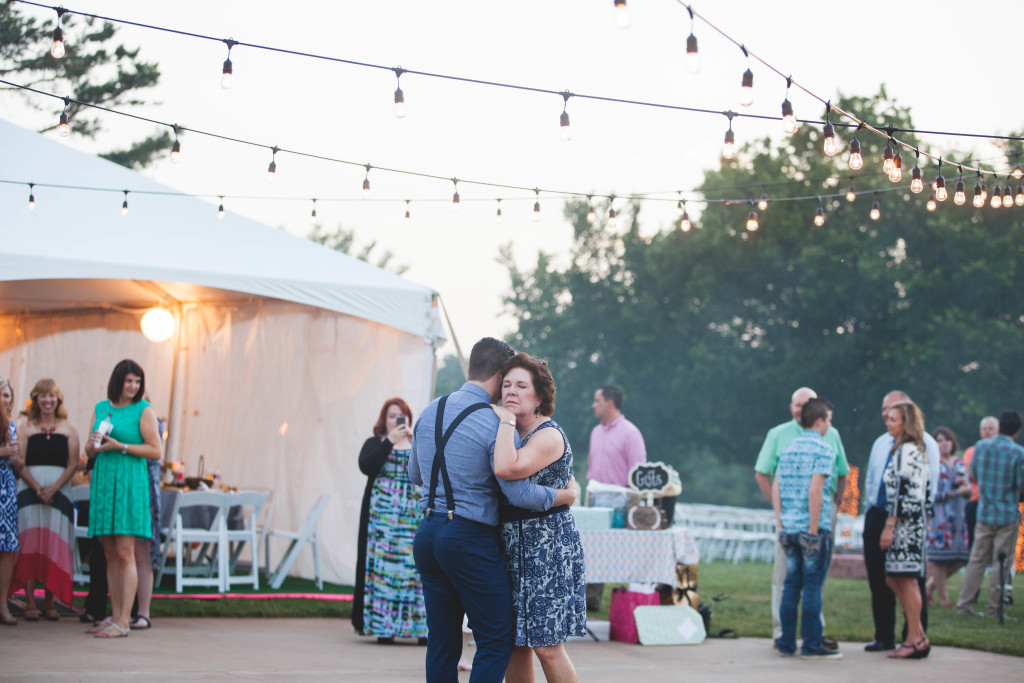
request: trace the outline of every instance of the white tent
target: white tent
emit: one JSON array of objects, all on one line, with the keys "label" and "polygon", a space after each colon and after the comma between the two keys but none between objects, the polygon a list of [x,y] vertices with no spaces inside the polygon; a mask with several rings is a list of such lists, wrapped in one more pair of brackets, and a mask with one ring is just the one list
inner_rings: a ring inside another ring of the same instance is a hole
[{"label": "white tent", "polygon": [[[336,582],[353,582],[359,505],[365,481],[357,466],[358,451],[388,396],[403,396],[417,412],[431,397],[435,346],[443,341],[434,292],[358,260],[230,213],[218,221],[216,208],[107,161],[74,150],[56,141],[0,120],[0,376],[11,376],[19,403],[39,378],[52,377],[61,385],[71,418],[85,434],[93,405],[104,397],[110,372],[121,358],[133,358],[146,370],[146,388],[169,437],[167,459],[184,461],[188,474],[196,473],[201,454],[207,471],[219,470],[225,484],[272,487],[277,497],[274,527],[296,529],[320,491],[333,495],[321,523],[325,579]],[[179,327],[170,341],[153,344],[140,333],[139,318],[148,308],[160,305],[174,312]],[[292,570],[309,577],[312,570],[308,556]],[[118,210],[124,188],[131,210],[123,217]],[[29,208],[29,182],[47,184],[34,187],[35,210]],[[118,188],[114,193],[73,188]]]}]

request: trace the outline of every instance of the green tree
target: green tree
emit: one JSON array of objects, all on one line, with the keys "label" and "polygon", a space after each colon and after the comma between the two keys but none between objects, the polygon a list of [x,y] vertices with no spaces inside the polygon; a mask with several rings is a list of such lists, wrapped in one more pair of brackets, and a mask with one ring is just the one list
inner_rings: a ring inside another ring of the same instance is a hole
[{"label": "green tree", "polygon": [[389,249],[375,258],[375,262],[370,262],[377,244],[374,240],[362,246],[357,253],[352,253],[355,246],[355,231],[346,229],[340,225],[332,232],[328,232],[317,222],[306,237],[311,241],[372,264],[380,268],[391,271],[400,275],[409,270],[407,265],[393,265],[392,260],[394,255]]},{"label": "green tree", "polygon": [[442,367],[437,371],[435,386],[434,399],[457,390],[466,382],[466,376],[456,356],[449,354],[443,358]]},{"label": "green tree", "polygon": [[[732,205],[706,207],[696,228],[685,234],[673,224],[649,239],[639,238],[637,208],[624,231],[611,230],[601,219],[589,225],[584,204],[570,201],[565,209],[576,235],[568,267],[555,270],[543,253],[530,273],[511,267],[512,292],[505,301],[520,322],[514,344],[549,359],[558,384],[558,418],[576,446],[578,469],[583,471],[592,392],[603,383],[617,383],[626,393],[625,413],[644,433],[650,458],[676,465],[684,480],[683,500],[762,504],[750,469],[768,427],[788,419],[789,393],[804,384],[836,403],[835,423],[842,433],[852,463],[864,465],[873,439],[883,429],[878,413],[883,393],[902,387],[925,409],[929,428],[948,423],[969,442],[976,433],[977,419],[1019,401],[1024,369],[1024,303],[1016,294],[1024,284],[1024,273],[1018,266],[1024,228],[1019,209],[980,210],[947,202],[934,212],[926,211],[924,198],[897,187],[876,170],[885,141],[872,134],[859,134],[867,166],[853,181],[863,190],[878,187],[882,218],[873,222],[867,214],[874,195],[860,195],[852,202],[832,195],[845,191],[850,175],[845,154],[830,159],[822,153],[821,127],[807,126],[781,142],[765,140],[749,143],[733,162],[707,173],[701,189],[707,197],[735,199]],[[878,96],[844,98],[840,106],[867,120],[912,129],[909,111],[888,101],[883,90]],[[776,197],[821,195],[826,224],[814,226],[815,202],[775,201],[759,215],[759,228],[752,232],[743,227],[763,184]],[[952,190],[956,168],[942,167]],[[913,154],[906,154],[905,170],[914,165]],[[934,165],[923,170],[930,181],[935,175]]]},{"label": "green tree", "polygon": [[[40,21],[22,14],[14,4],[6,2],[0,5],[0,77],[12,82],[109,108],[122,109],[146,104],[139,91],[155,86],[161,77],[157,64],[138,60],[139,49],[130,50],[122,44],[112,45],[117,29],[110,23],[64,15],[61,24],[65,36],[66,54],[62,59],[54,59],[49,52],[57,19]],[[150,164],[157,154],[169,150],[172,142],[167,130],[161,130],[146,138],[121,149],[99,155],[125,166],[139,168]],[[102,119],[95,109],[71,102],[66,109],[72,131],[77,135],[93,138],[103,129]],[[57,127],[59,109],[54,113],[52,100],[17,89],[33,109],[47,112],[46,124],[39,132],[47,132]]]}]

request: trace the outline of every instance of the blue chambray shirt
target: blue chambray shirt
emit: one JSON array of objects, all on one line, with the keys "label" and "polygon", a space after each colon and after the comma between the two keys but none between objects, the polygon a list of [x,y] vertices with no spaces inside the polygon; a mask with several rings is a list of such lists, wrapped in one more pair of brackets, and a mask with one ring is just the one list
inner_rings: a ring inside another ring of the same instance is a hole
[{"label": "blue chambray shirt", "polygon": [[[554,488],[535,485],[527,479],[512,481],[499,480],[494,474],[493,457],[499,419],[490,408],[475,411],[464,420],[452,435],[445,449],[445,461],[451,482],[456,516],[492,526],[498,526],[499,487],[513,505],[532,510],[548,510],[557,496]],[[434,435],[439,398],[432,402],[421,414],[414,427],[412,454],[409,469],[411,481],[421,489],[420,508],[425,511],[428,503],[430,478],[436,447]],[[482,387],[468,382],[461,389],[449,395],[445,408],[442,426],[445,430],[466,407],[479,402],[490,403],[492,399]],[[435,514],[446,515],[446,500],[442,477],[439,473],[434,503]],[[518,432],[515,436],[516,447],[521,446]]]},{"label": "blue chambray shirt", "polygon": [[1024,448],[1017,444],[1007,435],[1000,434],[992,438],[978,441],[975,446],[974,455],[970,465],[971,472],[979,485],[979,501],[977,522],[998,526],[1003,526],[1016,522],[1020,515],[1018,504],[1020,490],[1024,487]]}]

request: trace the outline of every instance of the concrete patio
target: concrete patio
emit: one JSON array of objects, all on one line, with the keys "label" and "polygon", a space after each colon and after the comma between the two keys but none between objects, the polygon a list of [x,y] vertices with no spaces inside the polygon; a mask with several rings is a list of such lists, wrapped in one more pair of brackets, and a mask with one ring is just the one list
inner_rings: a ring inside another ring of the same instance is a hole
[{"label": "concrete patio", "polygon": [[[423,680],[424,647],[413,645],[378,645],[373,639],[357,637],[346,619],[256,619],[168,618],[155,620],[152,630],[132,632],[128,639],[93,639],[77,620],[65,619],[58,623],[20,621],[17,627],[0,627],[0,679],[7,681],[102,680],[114,681],[136,679],[167,681],[281,680],[394,682]],[[589,683],[655,683],[685,680],[714,681],[805,681],[818,683],[825,678],[836,681],[895,680],[901,681],[948,680],[1019,680],[1024,659],[946,647],[934,647],[929,659],[918,661],[889,661],[883,654],[865,653],[860,643],[842,643],[843,661],[813,662],[777,657],[766,639],[743,638],[734,640],[709,640],[695,647],[644,647],[613,642],[574,641],[567,645],[581,681]],[[462,673],[459,681],[469,681],[469,673]],[[538,665],[538,682],[544,680]]]}]

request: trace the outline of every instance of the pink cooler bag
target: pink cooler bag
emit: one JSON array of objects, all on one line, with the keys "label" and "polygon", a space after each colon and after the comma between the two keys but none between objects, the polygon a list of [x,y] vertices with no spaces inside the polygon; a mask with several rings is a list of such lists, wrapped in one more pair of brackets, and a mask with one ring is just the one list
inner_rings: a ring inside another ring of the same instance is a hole
[{"label": "pink cooler bag", "polygon": [[609,611],[609,636],[611,640],[636,644],[640,643],[634,615],[634,609],[639,606],[650,605],[659,605],[660,599],[657,592],[645,593],[630,591],[624,588],[619,587],[612,590]]}]

